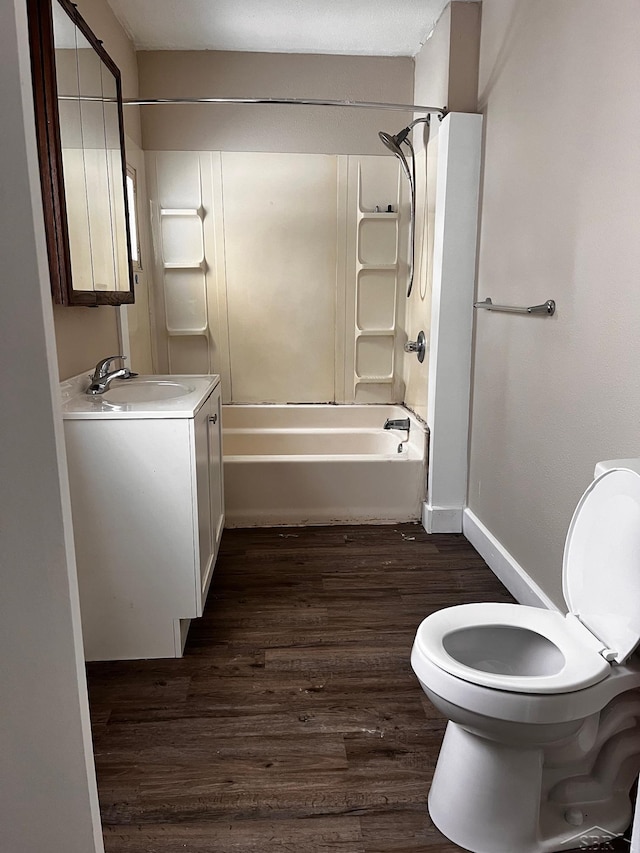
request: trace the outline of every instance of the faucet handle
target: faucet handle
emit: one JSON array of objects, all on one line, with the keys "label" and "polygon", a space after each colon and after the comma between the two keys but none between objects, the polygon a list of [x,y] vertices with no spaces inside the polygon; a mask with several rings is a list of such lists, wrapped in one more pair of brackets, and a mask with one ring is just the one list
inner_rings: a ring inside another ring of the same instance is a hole
[{"label": "faucet handle", "polygon": [[404,345],[404,351],[407,353],[416,353],[419,362],[421,363],[424,361],[426,348],[426,337],[422,329],[418,334],[416,341],[407,341]]},{"label": "faucet handle", "polygon": [[126,360],[126,355],[112,355],[98,362],[95,369],[92,379],[97,380],[105,377],[109,371],[111,363],[117,359]]}]

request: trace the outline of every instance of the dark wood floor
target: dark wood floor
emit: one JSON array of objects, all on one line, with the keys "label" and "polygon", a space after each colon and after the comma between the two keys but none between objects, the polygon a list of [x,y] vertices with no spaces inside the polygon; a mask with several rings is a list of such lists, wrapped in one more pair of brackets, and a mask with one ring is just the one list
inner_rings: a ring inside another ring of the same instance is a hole
[{"label": "dark wood floor", "polygon": [[270,853],[277,851],[309,853],[451,853],[458,850],[431,825],[425,802],[445,723],[428,702],[410,668],[409,656],[416,627],[425,616],[443,606],[471,601],[512,600],[464,538],[456,535],[427,536],[419,525],[397,525],[225,531],[204,618],[193,622],[183,660],[91,664],[88,668],[98,782],[107,853]]}]

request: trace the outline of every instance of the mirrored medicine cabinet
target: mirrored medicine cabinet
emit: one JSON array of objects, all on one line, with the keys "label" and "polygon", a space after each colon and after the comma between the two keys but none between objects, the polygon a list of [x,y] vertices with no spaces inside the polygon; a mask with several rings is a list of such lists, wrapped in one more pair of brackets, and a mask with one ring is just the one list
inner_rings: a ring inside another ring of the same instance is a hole
[{"label": "mirrored medicine cabinet", "polygon": [[50,275],[54,302],[64,305],[89,306],[126,304],[134,301],[126,183],[126,169],[120,72],[73,4],[67,0],[27,0],[37,138]]}]

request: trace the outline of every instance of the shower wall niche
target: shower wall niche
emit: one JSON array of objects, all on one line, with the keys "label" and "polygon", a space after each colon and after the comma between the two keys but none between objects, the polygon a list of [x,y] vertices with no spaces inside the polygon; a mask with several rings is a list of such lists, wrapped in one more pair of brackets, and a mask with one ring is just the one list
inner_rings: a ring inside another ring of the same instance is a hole
[{"label": "shower wall niche", "polygon": [[402,402],[404,392],[400,356],[404,339],[404,283],[406,279],[409,210],[396,159],[386,156],[343,156],[308,154],[189,152],[149,152],[147,160],[155,249],[158,354],[160,370],[177,373],[216,372],[222,375],[225,402]]}]

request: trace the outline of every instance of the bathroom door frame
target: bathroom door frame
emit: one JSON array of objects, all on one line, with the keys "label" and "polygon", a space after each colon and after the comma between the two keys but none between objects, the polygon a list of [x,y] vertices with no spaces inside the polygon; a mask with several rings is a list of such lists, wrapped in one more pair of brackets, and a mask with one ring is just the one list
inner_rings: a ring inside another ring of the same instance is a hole
[{"label": "bathroom door frame", "polygon": [[0,89],[0,109],[4,118],[0,181],[12,203],[0,207],[0,248],[4,279],[15,286],[0,288],[0,358],[3,366],[0,399],[3,415],[0,448],[0,511],[2,518],[3,585],[0,600],[0,624],[5,650],[0,668],[3,687],[3,724],[0,728],[0,744],[6,775],[0,810],[3,842],[7,849],[64,850],[68,853],[104,853],[92,749],[62,418],[57,361],[35,131],[26,7],[24,0],[0,4],[0,50],[5,61]]}]

